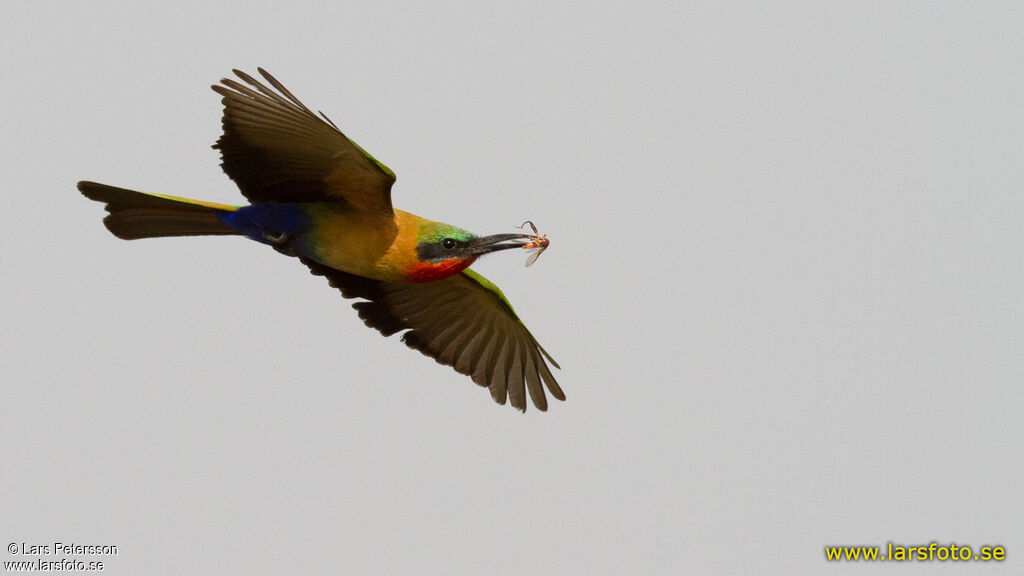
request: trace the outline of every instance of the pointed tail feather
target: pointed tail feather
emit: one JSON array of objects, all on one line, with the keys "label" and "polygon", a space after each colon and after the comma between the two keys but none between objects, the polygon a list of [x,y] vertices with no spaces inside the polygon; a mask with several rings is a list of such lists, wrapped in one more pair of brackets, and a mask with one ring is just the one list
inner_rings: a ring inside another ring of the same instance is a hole
[{"label": "pointed tail feather", "polygon": [[238,231],[223,222],[218,215],[237,210],[238,207],[171,196],[145,193],[82,180],[77,186],[80,192],[89,199],[105,203],[109,215],[103,220],[106,227],[117,237],[128,240],[155,237],[207,235],[238,235]]}]

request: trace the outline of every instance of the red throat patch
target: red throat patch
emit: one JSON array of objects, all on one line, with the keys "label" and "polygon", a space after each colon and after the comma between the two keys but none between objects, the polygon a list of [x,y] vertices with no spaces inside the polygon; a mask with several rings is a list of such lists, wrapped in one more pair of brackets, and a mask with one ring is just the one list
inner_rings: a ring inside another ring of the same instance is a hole
[{"label": "red throat patch", "polygon": [[458,274],[474,262],[475,258],[462,259],[458,258],[450,258],[434,262],[416,262],[407,276],[411,282],[430,282],[440,280]]}]

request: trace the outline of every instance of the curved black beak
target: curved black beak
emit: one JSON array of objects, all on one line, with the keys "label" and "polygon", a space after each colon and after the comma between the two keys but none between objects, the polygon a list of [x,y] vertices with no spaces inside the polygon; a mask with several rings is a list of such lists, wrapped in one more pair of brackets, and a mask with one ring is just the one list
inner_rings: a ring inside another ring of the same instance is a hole
[{"label": "curved black beak", "polygon": [[530,242],[531,236],[524,234],[498,234],[488,236],[475,238],[468,243],[467,248],[473,255],[478,256],[489,253],[512,248],[519,248]]}]

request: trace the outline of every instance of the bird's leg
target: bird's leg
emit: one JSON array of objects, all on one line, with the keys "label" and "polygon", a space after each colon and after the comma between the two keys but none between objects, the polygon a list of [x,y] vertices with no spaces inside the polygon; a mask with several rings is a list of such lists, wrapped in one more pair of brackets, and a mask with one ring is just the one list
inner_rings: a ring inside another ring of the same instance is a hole
[{"label": "bird's leg", "polygon": [[292,249],[292,244],[295,238],[295,236],[282,232],[276,232],[272,233],[264,230],[263,235],[264,240],[279,253],[290,256],[296,256]]},{"label": "bird's leg", "polygon": [[287,235],[281,232],[275,233],[264,232],[263,235],[264,239],[269,243],[274,246],[280,246],[287,242],[288,238]]}]

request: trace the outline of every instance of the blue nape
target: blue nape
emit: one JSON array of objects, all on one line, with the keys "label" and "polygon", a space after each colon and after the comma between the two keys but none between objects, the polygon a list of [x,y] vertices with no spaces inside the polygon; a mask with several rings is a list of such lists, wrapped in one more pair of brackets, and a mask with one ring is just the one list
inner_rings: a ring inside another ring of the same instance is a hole
[{"label": "blue nape", "polygon": [[310,218],[305,212],[301,204],[293,203],[263,203],[242,207],[235,211],[218,211],[217,215],[220,220],[249,238],[268,245],[276,245],[267,238],[292,238],[308,230]]}]

